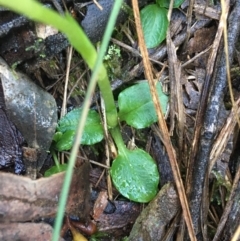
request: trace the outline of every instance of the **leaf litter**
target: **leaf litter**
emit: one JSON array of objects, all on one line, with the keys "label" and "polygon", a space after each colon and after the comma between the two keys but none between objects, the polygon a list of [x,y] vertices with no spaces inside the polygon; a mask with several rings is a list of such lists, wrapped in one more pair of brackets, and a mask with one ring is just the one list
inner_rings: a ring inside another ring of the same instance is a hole
[{"label": "leaf litter", "polygon": [[[153,51],[150,57],[158,61],[164,61],[169,69],[165,73],[169,76],[171,95],[170,115],[171,137],[181,173],[186,185],[186,189],[195,232],[201,237],[207,237],[216,241],[222,236],[224,240],[230,240],[236,231],[239,220],[239,195],[237,195],[239,187],[239,168],[237,164],[238,155],[235,147],[238,142],[238,134],[234,113],[226,110],[224,101],[226,82],[225,62],[222,43],[215,45],[213,41],[220,41],[219,30],[215,33],[219,23],[219,10],[218,6],[208,6],[203,2],[199,2],[194,5],[193,15],[199,18],[191,23],[191,34],[186,53],[180,49],[186,37],[185,18],[178,11],[174,11],[170,28],[176,30],[171,34],[173,55],[169,54],[170,49],[164,43]],[[176,202],[175,211],[165,216],[157,211],[161,206],[151,202],[139,217],[140,221],[135,221],[140,212],[140,206],[126,201],[108,201],[107,206],[111,206],[110,202],[114,203],[112,210],[98,215],[99,229],[103,231],[109,230],[115,226],[120,230],[128,226],[128,233],[121,232],[117,234],[113,232],[114,237],[130,234],[131,224],[136,223],[130,235],[132,237],[137,234],[144,237],[149,232],[154,238],[148,237],[143,240],[156,240],[165,235],[169,238],[179,234],[186,238],[187,233],[176,228],[181,220],[175,216],[180,207],[176,195],[176,191],[173,184],[167,184],[173,193],[164,203],[169,201]],[[234,66],[237,64],[233,57],[236,40],[239,34],[239,2],[237,0],[229,14],[229,56]],[[143,74],[141,59],[130,66],[125,66],[128,71],[125,75],[124,84]],[[154,222],[151,226],[152,219],[147,223],[148,217],[147,211],[158,214],[160,220],[165,217],[164,222],[161,227],[162,234],[155,234]],[[157,134],[155,146],[150,141],[151,151],[162,153],[163,157],[167,156],[162,142],[162,137]],[[100,178],[102,172],[96,172],[94,165],[91,172],[95,173],[94,188],[106,191],[106,182]],[[84,152],[88,159],[99,160],[99,155],[93,154],[87,147]],[[159,164],[160,172],[165,171],[171,174],[171,170],[167,164],[163,165],[160,159]],[[156,74],[161,73],[161,66],[153,63],[152,68]],[[140,222],[145,227],[135,232]],[[208,50],[207,54],[199,55],[212,45],[213,47]],[[129,56],[128,63],[132,58],[129,52],[123,49]],[[226,183],[230,183],[230,189],[226,191]],[[183,64],[190,60],[190,64],[183,67]],[[216,201],[217,198],[222,201],[219,206]],[[117,197],[117,191],[113,189],[113,194]],[[2,230],[6,230],[6,225],[2,224]],[[218,180],[222,180],[218,186],[215,185]],[[209,192],[217,194],[208,197]],[[132,212],[132,219],[126,214]],[[210,173],[213,167],[215,175]],[[170,63],[175,63],[172,70]],[[166,182],[174,180],[165,178]],[[159,193],[164,192],[166,186]],[[215,236],[211,234],[216,230]],[[174,24],[179,27],[174,29]],[[189,156],[189,151],[194,154]],[[176,29],[182,29],[178,33]],[[206,16],[203,14],[204,7]],[[134,136],[135,132],[129,134]],[[195,144],[196,139],[199,144]],[[12,224],[17,226],[22,224]],[[177,224],[171,227],[173,223]],[[174,48],[178,48],[177,52]],[[121,219],[122,215],[125,219]]]}]

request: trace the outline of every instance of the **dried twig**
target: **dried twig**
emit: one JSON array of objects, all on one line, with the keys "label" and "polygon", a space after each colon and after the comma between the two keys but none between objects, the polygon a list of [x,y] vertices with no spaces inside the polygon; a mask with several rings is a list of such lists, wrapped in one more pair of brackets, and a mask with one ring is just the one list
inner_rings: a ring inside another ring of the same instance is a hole
[{"label": "dried twig", "polygon": [[66,108],[67,94],[68,86],[69,76],[71,63],[72,57],[72,53],[73,49],[71,45],[69,48],[68,57],[67,66],[66,73],[65,84],[64,89],[63,104],[62,102],[61,117],[63,117],[66,113]]}]

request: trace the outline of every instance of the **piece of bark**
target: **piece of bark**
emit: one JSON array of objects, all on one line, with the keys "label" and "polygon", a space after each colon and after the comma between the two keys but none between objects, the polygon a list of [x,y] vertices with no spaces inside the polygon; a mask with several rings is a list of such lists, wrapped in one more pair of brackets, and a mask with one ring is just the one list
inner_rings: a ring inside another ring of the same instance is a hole
[{"label": "piece of bark", "polygon": [[[51,217],[55,215],[58,207],[59,198],[65,174],[63,171],[62,173],[56,174],[48,178],[41,178],[34,181],[29,178],[7,173],[0,173],[0,222],[24,222],[29,221],[43,217]],[[82,221],[88,221],[90,209],[89,204],[90,193],[89,188],[89,163],[83,163],[81,167],[75,169],[70,190],[68,201],[66,208],[66,214],[78,216]]]},{"label": "piece of bark", "polygon": [[[46,241],[51,240],[52,236],[52,232],[53,230],[51,226],[47,224],[43,223],[12,223],[8,224],[0,224],[0,240],[3,241],[24,241],[28,240],[41,241],[45,240]],[[64,241],[64,239],[60,238],[59,237],[59,241]]]},{"label": "piece of bark", "polygon": [[163,187],[155,198],[148,205],[142,212],[140,216],[137,219],[133,227],[129,237],[128,241],[152,241],[161,240],[165,234],[167,225],[168,225],[180,209],[180,205],[178,196],[174,187],[170,182]]}]

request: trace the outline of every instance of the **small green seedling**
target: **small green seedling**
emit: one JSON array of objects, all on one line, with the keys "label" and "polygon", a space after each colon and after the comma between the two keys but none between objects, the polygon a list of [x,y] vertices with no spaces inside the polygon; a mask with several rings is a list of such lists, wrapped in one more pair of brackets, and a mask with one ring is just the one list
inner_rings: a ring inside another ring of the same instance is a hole
[{"label": "small green seedling", "polygon": [[[54,147],[59,151],[69,150],[72,148],[77,127],[79,119],[82,113],[82,108],[78,108],[73,110],[68,113],[58,122],[57,131],[54,136],[53,141],[54,139]],[[103,127],[100,118],[99,114],[95,111],[93,110],[89,110],[82,138],[79,142],[80,143],[84,145],[92,145],[99,142],[103,139],[104,135]]]},{"label": "small green seedling", "polygon": [[57,158],[57,156],[54,150],[52,150],[51,153],[52,153],[55,164],[55,166],[54,166],[49,169],[44,173],[44,177],[48,177],[53,175],[54,174],[62,172],[67,170],[67,164],[60,164]]},{"label": "small green seedling", "polygon": [[[139,202],[148,202],[155,196],[158,190],[159,180],[159,173],[155,162],[149,154],[140,149],[128,150],[124,144],[118,127],[109,129],[118,148],[118,155],[111,166],[110,171],[114,184],[121,194],[131,200]],[[152,100],[149,87],[147,81],[143,81],[126,89],[120,93],[118,98],[119,112],[119,118],[121,121],[125,121],[131,126],[140,129],[148,127],[152,124],[157,121],[157,117]],[[69,150],[73,145],[77,123],[81,115],[82,109],[75,109],[64,116],[58,123],[57,131],[54,136],[54,147],[59,151]],[[86,145],[92,145],[102,140],[104,136],[101,122],[98,114],[95,110],[90,110],[87,119],[83,135],[79,143]],[[161,84],[157,82],[156,86],[163,111],[166,112],[168,101],[168,97],[162,91]]]},{"label": "small green seedling", "polygon": [[[105,104],[107,125],[109,130],[118,149],[118,156],[113,162],[110,172],[114,183],[119,192],[130,199],[139,202],[150,202],[158,191],[159,175],[156,164],[148,153],[140,149],[136,149],[131,151],[126,148],[120,130],[119,119],[137,128],[144,128],[150,125],[156,121],[156,115],[147,83],[143,82],[123,91],[119,96],[119,114],[116,107],[106,69],[102,63],[96,75],[98,85]],[[72,45],[81,55],[88,65],[91,70],[95,70],[95,63],[98,62],[98,55],[96,50],[76,21],[67,13],[64,15],[60,15],[56,12],[43,6],[39,2],[32,0],[21,0],[21,4],[18,4],[18,0],[0,0],[1,4],[21,14],[24,14],[36,21],[51,25],[64,33]],[[55,148],[60,151],[67,150],[75,143],[75,129],[77,125],[77,122],[81,123],[81,116],[84,118],[83,110],[78,109],[69,113],[59,121],[56,135],[54,136]],[[98,114],[90,109],[85,127],[85,131],[81,139],[76,142],[91,145],[102,140],[103,136],[103,132]],[[163,111],[165,113],[167,104],[168,98],[162,93],[160,84],[156,85]],[[70,185],[70,178],[67,174],[72,172],[74,160],[71,155],[66,174],[68,183],[66,190]],[[61,205],[66,203],[66,195],[62,195],[60,203]],[[54,232],[58,231],[61,222],[58,222],[58,229]],[[63,193],[68,193],[63,188]],[[115,4],[120,3],[118,0]]]},{"label": "small green seedling", "polygon": [[[156,4],[151,4],[145,7],[141,10],[141,22],[144,34],[144,37],[147,48],[153,48],[159,45],[166,37],[166,35],[169,24],[167,16],[167,12],[168,12],[166,8],[168,8],[170,3],[170,0],[156,0]],[[174,0],[173,8],[177,8],[182,4],[184,0]]]}]

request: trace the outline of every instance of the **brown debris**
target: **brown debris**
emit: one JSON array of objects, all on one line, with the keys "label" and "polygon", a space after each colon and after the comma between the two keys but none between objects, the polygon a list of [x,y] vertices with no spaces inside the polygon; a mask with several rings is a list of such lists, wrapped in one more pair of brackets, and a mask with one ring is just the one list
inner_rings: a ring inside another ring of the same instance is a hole
[{"label": "brown debris", "polygon": [[199,53],[203,51],[212,44],[215,37],[216,32],[216,28],[217,27],[213,26],[209,28],[203,28],[198,30],[194,33],[194,37],[190,39],[188,44],[187,51],[188,49],[188,54]]},{"label": "brown debris", "polygon": [[92,235],[97,232],[97,227],[95,223],[96,222],[91,221],[86,225],[81,222],[73,221],[69,220],[69,223],[76,228],[77,228],[83,233],[90,236],[91,235]]},{"label": "brown debris", "polygon": [[[57,210],[59,198],[64,178],[65,173],[56,174],[48,178],[41,178],[34,181],[28,178],[7,173],[0,173],[0,214],[1,212],[0,222],[8,223],[9,222],[21,222],[30,221],[42,217],[51,217],[55,215]],[[76,168],[73,177],[70,192],[66,209],[66,213],[69,215],[76,215],[83,220],[88,220],[89,210],[89,164],[84,162],[80,168]]]},{"label": "brown debris", "polygon": [[[0,240],[3,241],[15,241],[13,240],[21,241],[32,240],[36,241],[51,240],[53,230],[51,226],[47,224],[43,223],[15,223],[5,224],[1,223],[0,226]],[[64,241],[64,239],[60,238],[59,237],[59,241]]]},{"label": "brown debris", "polygon": [[136,203],[123,201],[114,201],[114,204],[116,208],[115,212],[110,214],[103,213],[100,217],[98,221],[98,230],[110,234],[114,235],[115,238],[119,237],[124,237],[124,235],[128,235],[130,230],[130,229],[135,221],[140,212],[140,205]]},{"label": "brown debris", "polygon": [[212,19],[220,20],[220,16],[221,12],[220,7],[216,7],[206,6],[206,4],[203,5],[199,4],[194,4],[194,12],[199,15],[204,15]]},{"label": "brown debris", "polygon": [[102,214],[108,203],[108,199],[107,201],[108,196],[106,191],[101,191],[99,194],[97,199],[94,204],[93,211],[93,216],[94,220],[98,220],[101,214]]},{"label": "brown debris", "polygon": [[148,205],[141,213],[141,214],[136,221],[131,232],[129,237],[129,241],[141,240],[143,241],[162,240],[165,234],[167,226],[177,213],[180,209],[180,205],[177,193],[173,185],[169,183],[163,187],[155,198]]}]

